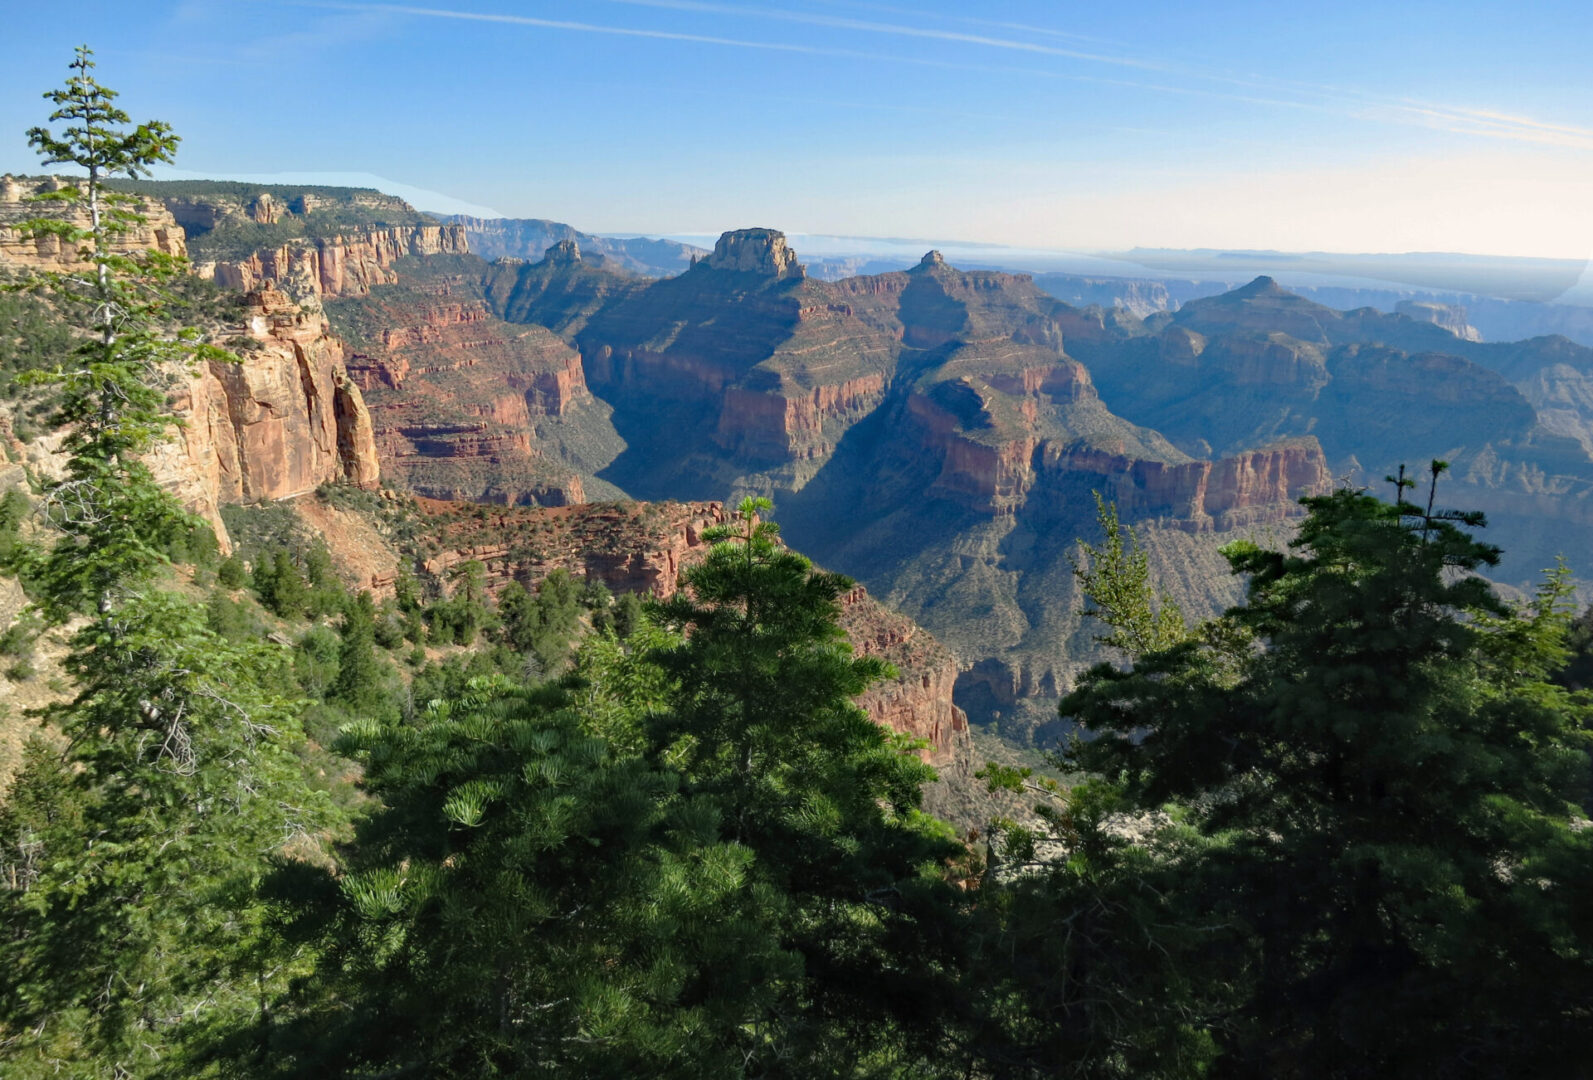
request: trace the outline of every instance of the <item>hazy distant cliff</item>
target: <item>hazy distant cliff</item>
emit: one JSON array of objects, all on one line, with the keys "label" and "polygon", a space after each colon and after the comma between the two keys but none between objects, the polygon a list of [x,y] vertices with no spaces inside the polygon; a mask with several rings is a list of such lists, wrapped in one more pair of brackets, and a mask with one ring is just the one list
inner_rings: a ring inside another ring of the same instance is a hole
[{"label": "hazy distant cliff", "polygon": [[446,219],[465,230],[472,251],[488,260],[511,258],[537,262],[554,245],[565,241],[577,243],[588,255],[608,260],[615,268],[650,277],[670,276],[688,269],[692,259],[707,254],[701,249],[673,241],[640,237],[619,239],[580,232],[569,225],[544,219],[482,218],[455,215]]}]

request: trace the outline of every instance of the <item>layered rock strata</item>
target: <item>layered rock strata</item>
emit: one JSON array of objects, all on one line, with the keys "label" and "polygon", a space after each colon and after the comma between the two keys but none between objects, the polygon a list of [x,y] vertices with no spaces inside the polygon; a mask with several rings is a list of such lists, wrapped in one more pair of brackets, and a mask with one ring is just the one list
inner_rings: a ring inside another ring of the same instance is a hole
[{"label": "layered rock strata", "polygon": [[303,495],[328,482],[348,482],[371,490],[379,485],[380,471],[370,416],[359,389],[344,367],[344,349],[319,311],[303,309],[280,291],[265,289],[247,295],[244,326],[236,328],[256,344],[240,351],[239,363],[209,361],[186,375],[173,395],[173,406],[184,422],[180,439],[157,448],[152,457],[156,475],[207,519],[227,545],[218,507],[233,502],[283,499]]},{"label": "layered rock strata", "polygon": [[598,448],[594,468],[606,463],[601,448],[612,437],[604,409],[587,388],[580,354],[544,327],[506,324],[461,282],[439,278],[423,289],[381,290],[371,297],[333,302],[334,313],[368,330],[357,343],[348,368],[370,401],[377,446],[386,472],[422,495],[510,504],[569,505],[587,501],[587,490],[580,471],[565,458]]},{"label": "layered rock strata", "polygon": [[[19,224],[29,219],[44,218],[67,220],[84,229],[90,225],[88,210],[80,203],[30,202],[31,197],[69,187],[70,177],[17,177],[7,174],[0,176],[0,263],[29,269],[64,271],[80,269],[84,263],[77,244],[64,243],[60,237],[46,233],[24,235]],[[110,239],[111,250],[118,255],[150,250],[173,256],[187,255],[186,233],[164,206],[154,199],[134,199],[146,222],[134,225]]]},{"label": "layered rock strata", "polygon": [[[531,587],[557,568],[602,583],[615,592],[640,592],[662,599],[674,594],[681,571],[705,554],[704,530],[727,520],[721,503],[592,504],[560,508],[494,508],[485,510],[424,498],[418,502],[441,549],[423,564],[428,573],[441,577],[464,560],[479,560],[486,568],[488,587],[495,591],[513,579]],[[953,656],[925,630],[879,604],[859,585],[842,596],[840,603],[841,623],[858,654],[879,657],[897,668],[897,676],[870,687],[857,701],[876,722],[925,742],[923,759],[966,780],[972,767],[966,716],[951,700],[958,670]]]},{"label": "layered rock strata", "polygon": [[373,286],[398,282],[393,266],[400,258],[467,254],[469,249],[463,228],[455,225],[357,226],[336,234],[296,240],[235,259],[221,259],[200,264],[199,272],[227,288],[252,291],[272,281],[300,298],[311,295],[327,299],[367,295]]}]

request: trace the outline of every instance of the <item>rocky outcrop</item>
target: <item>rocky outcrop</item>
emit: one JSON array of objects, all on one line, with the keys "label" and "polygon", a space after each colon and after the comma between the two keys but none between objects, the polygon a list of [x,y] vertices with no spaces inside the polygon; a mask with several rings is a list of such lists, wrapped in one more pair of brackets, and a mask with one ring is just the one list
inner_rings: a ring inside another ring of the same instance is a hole
[{"label": "rocky outcrop", "polygon": [[[239,362],[206,361],[195,369],[173,372],[172,406],[184,422],[179,438],[156,447],[148,457],[156,477],[210,523],[225,549],[229,543],[219,507],[230,502],[281,499],[303,494],[328,481],[345,481],[370,489],[379,485],[379,469],[370,415],[344,366],[344,351],[314,300],[303,306],[275,288],[260,288],[244,297],[241,325],[229,327],[224,333],[250,343],[238,351]],[[151,249],[178,256],[186,252],[183,229],[162,202],[136,195],[149,221],[117,239],[118,250]],[[40,238],[18,245],[0,226],[0,261],[53,269],[69,268],[76,258]],[[0,222],[40,214],[37,208],[63,205],[20,203],[28,193],[62,186],[57,179],[19,181],[9,176],[0,181]],[[272,219],[282,208],[263,195],[248,210],[256,220]]]},{"label": "rocky outcrop", "polygon": [[1246,452],[1212,462],[1205,484],[1202,509],[1216,531],[1225,531],[1245,526],[1279,521],[1300,512],[1295,504],[1303,496],[1327,494],[1333,487],[1333,479],[1320,445],[1312,437]]},{"label": "rocky outcrop", "polygon": [[1468,322],[1468,313],[1465,306],[1457,304],[1448,304],[1435,301],[1401,300],[1396,303],[1395,312],[1418,322],[1430,323],[1448,331],[1460,340],[1479,343],[1483,340],[1481,332]]},{"label": "rocky outcrop", "polygon": [[915,394],[907,402],[907,414],[917,425],[925,452],[940,460],[939,472],[929,492],[985,514],[1009,514],[1023,504],[1035,479],[1031,463],[1039,439],[1030,431],[1007,438],[976,438],[970,433],[950,400],[958,397],[972,401],[975,409],[981,405],[977,392],[969,382],[939,385],[935,395]]},{"label": "rocky outcrop", "polygon": [[302,308],[281,292],[264,289],[247,296],[246,323],[241,329],[256,345],[242,351],[237,364],[211,360],[185,378],[173,396],[173,406],[185,422],[180,439],[156,449],[152,465],[157,475],[210,522],[227,545],[218,507],[233,502],[284,499],[307,493],[326,482],[349,482],[371,490],[379,484],[380,472],[369,411],[344,366],[342,343],[332,336],[321,312]]},{"label": "rocky outcrop", "polygon": [[1041,471],[1054,475],[1081,473],[1100,478],[1097,486],[1126,519],[1160,519],[1163,524],[1190,532],[1211,532],[1285,520],[1298,515],[1297,500],[1303,496],[1323,494],[1331,489],[1332,477],[1321,449],[1314,438],[1307,438],[1215,460],[1172,463],[1131,458],[1088,449],[1044,447]]},{"label": "rocky outcrop", "polygon": [[[604,584],[616,593],[637,592],[664,599],[676,592],[680,572],[707,551],[704,530],[728,520],[719,502],[598,504],[548,509],[496,508],[488,511],[425,498],[417,502],[442,550],[423,565],[426,572],[443,578],[458,563],[473,559],[484,563],[489,589],[496,590],[513,580],[531,587],[557,568]],[[967,779],[972,765],[966,715],[951,701],[958,670],[954,657],[927,632],[902,616],[884,608],[859,585],[841,597],[840,622],[857,653],[882,659],[896,667],[897,675],[868,689],[857,701],[876,722],[925,742],[922,758]]]},{"label": "rocky outcrop", "polygon": [[[1017,513],[1031,498],[1077,488],[1074,477],[1089,477],[1088,486],[1106,492],[1126,518],[1170,519],[1180,528],[1202,532],[1282,519],[1294,513],[1294,502],[1301,496],[1329,490],[1331,476],[1319,444],[1312,438],[1250,451],[1215,461],[1140,457],[1099,430],[1092,438],[1047,434],[1044,413],[1060,403],[1081,402],[1101,413],[1086,371],[1070,360],[1048,367],[1029,368],[979,381],[969,378],[939,384],[906,400],[906,414],[918,435],[921,457],[938,463],[938,473],[927,492],[977,512],[998,517]],[[996,393],[990,383],[1000,383],[1003,393]]]},{"label": "rocky outcrop", "polygon": [[662,599],[674,594],[680,572],[707,549],[703,531],[726,520],[725,510],[719,502],[628,504],[596,503],[563,507],[494,507],[483,512],[458,502],[420,498],[417,502],[442,550],[424,563],[425,572],[442,578],[457,564],[474,558],[485,566],[487,586],[493,592],[514,580],[532,586],[557,568],[602,583],[616,593],[634,592]]},{"label": "rocky outcrop", "polygon": [[872,373],[831,385],[821,385],[808,390],[796,386],[772,394],[734,386],[724,391],[715,440],[720,446],[746,459],[803,460],[822,458],[834,449],[833,437],[826,435],[826,425],[843,428],[867,415],[883,396],[886,381],[883,373]]},{"label": "rocky outcrop", "polygon": [[324,298],[367,295],[374,285],[395,283],[398,279],[392,265],[400,258],[468,254],[469,248],[463,228],[456,225],[369,225],[350,228],[337,234],[297,240],[235,258],[202,263],[198,270],[224,287],[252,291],[271,281],[301,299],[308,295]]},{"label": "rocky outcrop", "polygon": [[966,713],[952,702],[958,675],[955,657],[930,634],[905,617],[887,609],[875,601],[861,585],[841,597],[841,623],[855,650],[861,655],[878,657],[896,667],[897,675],[872,685],[856,702],[878,723],[926,743],[919,753],[924,760],[942,770],[958,771],[967,780],[972,756]]},{"label": "rocky outcrop", "polygon": [[788,247],[783,232],[762,227],[724,232],[703,264],[712,269],[755,274],[780,279],[805,277],[805,268],[797,262],[795,252]]},{"label": "rocky outcrop", "polygon": [[[25,237],[18,226],[25,220],[39,218],[67,220],[80,227],[89,227],[88,210],[80,203],[25,201],[34,196],[68,187],[70,177],[17,177],[7,174],[0,176],[0,265],[55,271],[81,269],[83,262],[78,245],[64,242],[54,234],[40,233]],[[121,254],[150,250],[173,256],[187,255],[186,233],[160,202],[150,199],[136,199],[138,212],[147,219],[110,240],[111,251]]]}]

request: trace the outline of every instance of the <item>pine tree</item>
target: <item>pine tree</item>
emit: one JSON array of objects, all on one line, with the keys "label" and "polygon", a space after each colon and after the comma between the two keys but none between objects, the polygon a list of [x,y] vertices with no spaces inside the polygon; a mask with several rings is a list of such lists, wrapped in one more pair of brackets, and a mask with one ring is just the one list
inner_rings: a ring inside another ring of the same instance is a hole
[{"label": "pine tree", "polygon": [[409,725],[362,718],[347,729],[345,746],[365,763],[367,784],[385,808],[362,827],[347,874],[338,878],[305,865],[286,867],[277,887],[296,915],[289,933],[320,943],[325,960],[294,997],[281,1001],[266,1075],[587,1076],[651,1076],[695,1080],[742,1076],[749,1025],[768,1007],[777,985],[800,971],[800,959],[779,949],[767,912],[773,901],[749,874],[750,852],[721,839],[714,807],[682,796],[674,774],[593,734],[565,687],[517,688],[501,676],[472,681],[461,696],[434,702]]},{"label": "pine tree", "polygon": [[[87,613],[64,666],[77,683],[74,698],[43,713],[66,736],[69,783],[58,790],[66,813],[30,812],[39,829],[34,878],[0,897],[0,962],[9,977],[0,989],[0,1060],[7,1075],[198,1075],[202,1044],[254,1013],[265,980],[288,972],[267,950],[269,939],[253,889],[274,851],[322,825],[323,804],[304,787],[293,748],[299,733],[289,705],[261,687],[282,660],[269,646],[227,641],[207,629],[204,607],[158,587],[172,543],[197,524],[155,481],[140,457],[174,425],[163,393],[170,373],[195,357],[218,357],[193,331],[166,325],[164,284],[182,267],[157,254],[119,255],[114,239],[140,220],[125,201],[102,187],[111,174],[137,175],[153,162],[170,160],[176,141],[163,123],[130,129],[111,92],[92,80],[90,52],[83,48],[65,89],[49,93],[63,130],[34,129],[28,136],[50,163],[75,163],[88,174],[49,196],[86,208],[90,226],[50,218],[25,225],[83,246],[83,270],[45,275],[54,298],[84,315],[88,334],[73,359],[47,375],[60,393],[57,421],[68,426],[66,477],[45,492],[45,513],[58,538],[36,562],[39,606],[56,622]],[[28,788],[55,766],[36,760],[16,783]]]},{"label": "pine tree", "polygon": [[327,698],[353,716],[381,716],[393,711],[394,697],[387,683],[386,669],[375,653],[376,623],[375,605],[368,590],[347,601],[340,630],[341,642],[338,657],[338,671]]},{"label": "pine tree", "polygon": [[1509,611],[1475,572],[1498,562],[1498,551],[1465,533],[1481,515],[1432,512],[1403,500],[1391,505],[1348,490],[1304,501],[1310,512],[1288,554],[1237,544],[1226,550],[1236,571],[1250,575],[1249,599],[1229,617],[1258,642],[1237,664],[1197,638],[1142,658],[1130,672],[1096,667],[1062,706],[1096,735],[1076,748],[1074,761],[1122,782],[1134,805],[1148,812],[1171,802],[1205,841],[1178,863],[1181,917],[1221,930],[1229,985],[1241,987],[1241,1003],[1215,1031],[1226,1052],[1218,1069],[1232,1075],[1575,1075],[1580,1067],[1565,1052],[1585,1025],[1593,975],[1593,942],[1581,902],[1593,845],[1569,823],[1585,812],[1589,706],[1548,681],[1564,657],[1566,581],[1553,575],[1527,611]]},{"label": "pine tree", "polygon": [[953,997],[945,983],[947,959],[931,943],[952,905],[937,870],[957,850],[948,831],[920,813],[921,785],[935,776],[901,740],[870,720],[852,699],[889,670],[879,659],[854,656],[838,623],[839,599],[853,584],[841,575],[817,571],[807,559],[779,545],[768,500],[747,498],[734,522],[705,531],[709,554],[681,575],[681,590],[657,609],[664,625],[685,632],[681,643],[657,655],[662,668],[677,680],[669,705],[651,724],[652,754],[679,767],[688,793],[716,805],[725,839],[755,853],[754,871],[785,903],[779,942],[803,956],[805,977],[782,986],[782,1003],[759,1022],[765,1045],[748,1049],[764,1075],[817,1075],[812,1069],[856,1070],[870,1054],[922,1061],[941,1033],[935,1019]]}]

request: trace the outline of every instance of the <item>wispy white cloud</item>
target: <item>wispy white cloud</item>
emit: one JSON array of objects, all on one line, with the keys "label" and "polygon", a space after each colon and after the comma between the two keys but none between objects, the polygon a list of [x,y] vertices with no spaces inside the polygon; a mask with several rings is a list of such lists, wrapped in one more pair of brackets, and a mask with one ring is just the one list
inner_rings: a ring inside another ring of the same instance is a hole
[{"label": "wispy white cloud", "polygon": [[[1048,43],[1066,37],[1065,33],[1026,24],[960,17],[964,23],[1011,32],[1002,35],[966,32],[922,25],[699,0],[605,0],[626,7],[776,22],[913,40],[933,41],[1140,72],[1156,76],[1154,82],[1084,70],[974,62],[788,41],[509,14],[400,4],[319,2],[308,0],[301,6],[502,24],[602,35],[711,45],[809,56],[899,63],[945,69],[1089,82],[1174,95],[1207,97],[1269,107],[1306,110],[1469,136],[1578,150],[1593,150],[1593,129],[1541,120],[1498,109],[1438,104],[1377,95],[1354,88],[1208,71],[1159,59],[1076,49]],[[875,4],[866,9],[910,16],[901,8]],[[1047,41],[1028,40],[1021,35],[1040,36]]]},{"label": "wispy white cloud", "polygon": [[309,2],[298,6],[354,11],[381,12],[413,16],[512,25],[604,35],[702,44],[821,56],[870,59],[881,59],[871,54],[784,42],[770,42],[650,28],[627,27],[511,14],[466,11],[394,4],[370,4],[323,2]]},{"label": "wispy white cloud", "polygon": [[1022,23],[971,16],[922,11],[889,4],[863,2],[859,0],[812,0],[812,2],[834,7],[842,7],[891,15],[911,17],[930,17],[942,22],[973,26],[980,26],[995,30],[1033,33],[1056,40],[1065,40],[1097,45],[1124,46],[1123,42],[1114,39]]},{"label": "wispy white cloud", "polygon": [[1493,111],[1417,103],[1388,103],[1369,106],[1362,113],[1369,118],[1413,125],[1454,134],[1577,150],[1593,150],[1593,129],[1550,123]]},{"label": "wispy white cloud", "polygon": [[1015,39],[895,23],[889,23],[768,8],[756,8],[707,2],[703,0],[608,0],[608,2],[632,6],[771,20],[868,33],[978,45],[991,48],[1038,54],[1141,69],[1160,70],[1163,66],[1152,61],[1077,50]]},{"label": "wispy white cloud", "polygon": [[[1246,87],[1257,93],[1236,93],[1160,82],[1120,81],[1118,85],[1172,94],[1208,96],[1268,106],[1342,112],[1465,135],[1574,149],[1593,149],[1593,129],[1553,123],[1496,110],[1418,103],[1376,97],[1357,90],[1328,85],[1244,77],[1199,70],[1154,59],[1083,51],[1014,38],[958,32],[902,23],[888,23],[844,17],[750,7],[699,0],[607,0],[619,4],[781,21],[854,31],[936,40],[1051,56],[1188,78],[1196,81]],[[963,18],[965,23],[1055,39],[1064,33],[1021,23]],[[1031,69],[1006,69],[1018,73],[1103,82],[1113,81],[1076,72],[1050,72]],[[901,8],[872,4],[865,8],[900,15],[913,14]]]}]

